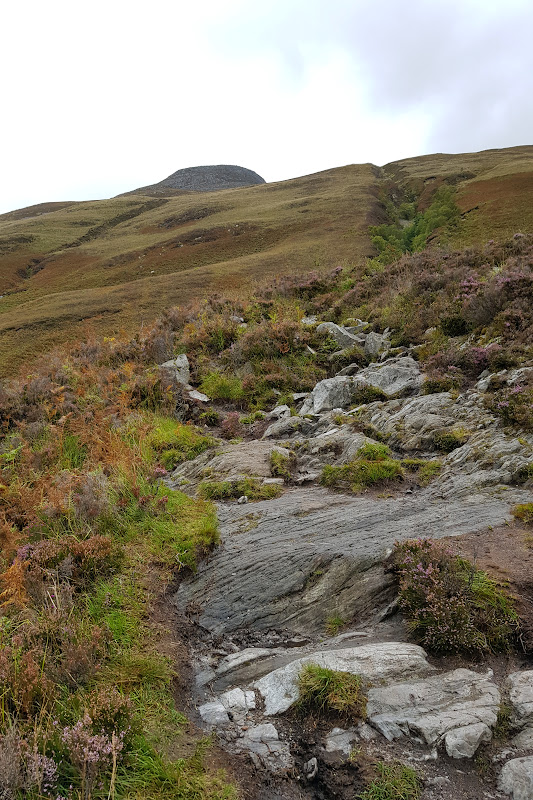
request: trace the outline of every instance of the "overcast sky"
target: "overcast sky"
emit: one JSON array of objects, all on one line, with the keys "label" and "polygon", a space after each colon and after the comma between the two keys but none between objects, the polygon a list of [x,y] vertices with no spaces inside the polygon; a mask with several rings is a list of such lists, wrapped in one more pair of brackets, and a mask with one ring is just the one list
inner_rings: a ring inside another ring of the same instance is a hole
[{"label": "overcast sky", "polygon": [[282,180],[350,163],[371,162],[381,165],[390,161],[431,152],[460,152],[533,143],[533,0],[238,0],[90,0],[19,0],[2,4],[0,164],[0,212],[43,201],[97,199],[158,181],[180,168],[205,164],[235,164],[253,169],[269,181]]}]

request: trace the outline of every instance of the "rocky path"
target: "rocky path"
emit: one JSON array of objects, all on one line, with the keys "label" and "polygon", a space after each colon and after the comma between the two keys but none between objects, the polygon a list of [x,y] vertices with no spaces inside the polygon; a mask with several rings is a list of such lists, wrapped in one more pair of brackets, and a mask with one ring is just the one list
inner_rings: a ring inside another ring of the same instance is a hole
[{"label": "rocky path", "polygon": [[[422,800],[533,799],[533,673],[529,659],[517,654],[501,662],[428,661],[423,650],[415,645],[395,605],[395,586],[383,563],[395,542],[415,538],[461,537],[471,543],[486,532],[502,530],[502,546],[526,547],[519,531],[512,541],[503,534],[512,521],[512,505],[532,501],[527,477],[533,460],[533,437],[506,430],[484,406],[484,381],[463,395],[421,393],[423,379],[416,361],[404,353],[321,382],[308,396],[295,395],[301,413],[279,406],[248,441],[224,444],[175,469],[170,483],[194,494],[203,479],[230,481],[252,476],[260,483],[280,481],[270,475],[273,452],[291,464],[291,483],[278,498],[259,502],[234,501],[217,504],[222,545],[201,565],[197,573],[182,580],[173,599],[179,614],[188,616],[196,632],[191,641],[195,686],[191,689],[203,726],[215,732],[228,752],[245,758],[256,776],[257,789],[250,800],[356,800],[365,785],[364,763],[399,760],[414,766],[423,780]],[[402,483],[357,493],[329,491],[318,484],[324,467],[349,465],[363,447],[386,438],[396,458],[438,459],[438,471],[425,489],[405,475]],[[304,719],[293,711],[298,695],[298,673],[307,662],[361,675],[368,683],[367,721],[351,725],[342,719]],[[352,409],[363,386],[373,386],[389,398]],[[453,451],[444,455],[436,445],[442,435],[455,437]],[[328,323],[341,337],[366,335]],[[387,345],[386,336],[374,335],[377,350]],[[499,375],[511,385],[516,375]]]}]

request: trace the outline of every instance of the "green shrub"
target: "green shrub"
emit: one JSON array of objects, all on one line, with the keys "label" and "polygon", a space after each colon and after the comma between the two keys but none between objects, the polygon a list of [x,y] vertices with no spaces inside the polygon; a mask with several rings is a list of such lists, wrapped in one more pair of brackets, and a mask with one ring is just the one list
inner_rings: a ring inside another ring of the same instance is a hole
[{"label": "green shrub", "polygon": [[274,484],[262,484],[257,478],[243,478],[243,479],[227,481],[205,481],[200,484],[198,489],[199,495],[205,499],[218,500],[237,499],[243,495],[247,496],[249,500],[255,501],[272,499],[279,496],[283,490],[281,486]]},{"label": "green shrub", "polygon": [[377,776],[362,793],[358,796],[358,800],[418,800],[421,795],[422,785],[415,771],[411,768],[399,762],[386,763],[380,762],[374,766]]},{"label": "green shrub", "polygon": [[200,391],[206,394],[211,398],[220,400],[233,401],[238,401],[242,399],[244,395],[244,391],[242,382],[237,376],[224,374],[219,372],[211,372],[204,377],[200,386]]},{"label": "green shrub", "polygon": [[347,715],[352,718],[364,719],[366,712],[366,697],[363,690],[363,682],[360,676],[348,672],[336,671],[310,663],[303,667],[298,677],[299,697],[297,704],[297,708],[303,711],[315,711],[319,713],[332,711]]},{"label": "green shrub", "polygon": [[441,545],[427,540],[412,540],[396,544],[392,558],[393,571],[398,575],[400,606],[407,618],[410,629],[423,646],[436,653],[470,653],[499,652],[509,650],[516,639],[519,629],[519,620],[512,601],[499,584],[482,571],[474,568],[468,561],[452,554]]},{"label": "green shrub", "polygon": [[379,443],[376,444],[368,442],[363,445],[357,452],[357,457],[363,459],[370,461],[383,461],[391,458],[391,451],[385,444]]}]

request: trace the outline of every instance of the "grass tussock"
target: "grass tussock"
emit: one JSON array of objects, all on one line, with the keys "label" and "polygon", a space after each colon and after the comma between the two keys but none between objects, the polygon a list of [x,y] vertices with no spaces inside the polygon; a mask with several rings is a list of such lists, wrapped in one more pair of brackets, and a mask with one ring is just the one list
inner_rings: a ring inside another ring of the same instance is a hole
[{"label": "grass tussock", "polygon": [[336,712],[352,719],[364,719],[366,711],[366,697],[364,693],[363,682],[360,676],[348,672],[336,671],[314,664],[307,664],[302,669],[298,677],[299,696],[297,707],[300,711],[321,713]]},{"label": "grass tussock", "polygon": [[378,762],[374,768],[376,776],[359,796],[357,800],[419,800],[422,790],[422,783],[413,769],[400,762]]},{"label": "grass tussock", "polygon": [[276,484],[262,484],[258,478],[242,478],[242,479],[222,481],[204,481],[200,483],[198,491],[201,497],[208,500],[225,500],[238,499],[242,496],[246,496],[249,501],[257,501],[273,499],[279,496],[283,491],[283,487]]}]

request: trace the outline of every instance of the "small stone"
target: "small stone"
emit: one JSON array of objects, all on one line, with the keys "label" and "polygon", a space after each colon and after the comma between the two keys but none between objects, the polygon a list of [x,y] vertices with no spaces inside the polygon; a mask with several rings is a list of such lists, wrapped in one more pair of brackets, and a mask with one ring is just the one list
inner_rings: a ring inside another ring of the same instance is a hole
[{"label": "small stone", "polygon": [[192,390],[188,392],[188,396],[192,399],[194,400],[198,400],[200,402],[206,403],[210,401],[210,398],[206,395],[202,393],[197,390]]},{"label": "small stone", "polygon": [[450,757],[457,758],[471,758],[475,753],[482,742],[489,742],[492,737],[490,729],[486,724],[480,722],[454,729],[445,735],[445,744],[447,753]]},{"label": "small stone", "polygon": [[238,504],[245,504],[249,502],[248,497],[245,495],[243,495],[239,497],[237,501]]},{"label": "small stone", "polygon": [[316,757],[313,757],[305,763],[303,767],[306,779],[310,781],[318,774],[318,762]]}]

